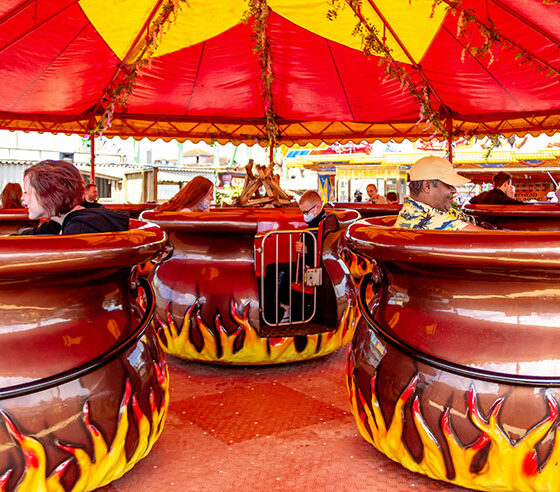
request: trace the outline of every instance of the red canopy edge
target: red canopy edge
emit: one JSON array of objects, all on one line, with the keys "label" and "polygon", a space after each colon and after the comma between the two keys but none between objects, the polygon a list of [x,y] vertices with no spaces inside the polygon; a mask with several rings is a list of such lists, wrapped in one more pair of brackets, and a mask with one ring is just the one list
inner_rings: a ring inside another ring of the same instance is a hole
[{"label": "red canopy edge", "polygon": [[[201,119],[190,117],[166,117],[159,115],[138,115],[114,114],[111,126],[102,135],[106,137],[126,137],[185,141],[204,142],[259,144],[263,147],[267,145],[266,119]],[[276,143],[288,146],[308,143],[316,145],[322,143],[372,141],[399,141],[423,138],[430,134],[429,124],[422,122],[418,124],[414,121],[400,121],[396,123],[315,121],[288,121],[278,120],[279,136]],[[531,113],[512,115],[496,115],[497,119],[481,116],[475,120],[457,117],[452,120],[454,133],[465,133],[475,135],[490,135],[499,134],[507,137],[513,135],[521,136],[528,134],[535,136],[542,134],[552,135],[560,130],[560,115],[547,112],[540,114]],[[78,119],[55,115],[45,115],[0,113],[0,128],[12,130],[88,135],[89,115],[83,115]]]}]

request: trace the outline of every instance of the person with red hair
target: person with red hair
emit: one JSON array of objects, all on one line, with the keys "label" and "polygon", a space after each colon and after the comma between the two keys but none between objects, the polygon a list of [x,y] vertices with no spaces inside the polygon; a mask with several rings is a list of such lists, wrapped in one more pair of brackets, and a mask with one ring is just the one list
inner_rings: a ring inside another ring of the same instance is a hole
[{"label": "person with red hair", "polygon": [[24,208],[22,201],[22,193],[23,193],[21,185],[18,183],[7,183],[2,192],[0,196],[2,203],[2,208]]},{"label": "person with red hair", "polygon": [[207,211],[213,198],[214,186],[210,180],[202,176],[196,176],[190,181],[172,198],[168,201],[155,208],[156,212],[169,211],[193,212],[203,211]]},{"label": "person with red hair", "polygon": [[84,189],[84,183],[80,172],[71,162],[63,161],[45,160],[26,169],[24,173],[24,186],[23,201],[28,210],[28,215],[30,220],[50,219],[37,227],[25,229],[18,233],[26,235],[45,234],[49,235],[56,234],[68,235],[73,234],[120,231],[129,230],[128,217],[123,213],[107,209],[95,203],[91,203],[86,206],[82,204]]}]

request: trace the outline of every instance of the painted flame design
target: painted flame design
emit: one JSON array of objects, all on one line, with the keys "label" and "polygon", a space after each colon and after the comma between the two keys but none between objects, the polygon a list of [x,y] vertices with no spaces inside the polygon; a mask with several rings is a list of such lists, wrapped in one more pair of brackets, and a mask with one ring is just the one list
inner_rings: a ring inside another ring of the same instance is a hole
[{"label": "painted flame design", "polygon": [[339,255],[341,259],[348,268],[351,274],[355,280],[358,280],[365,276],[368,273],[373,272],[374,268],[373,262],[368,258],[362,255],[358,255],[352,251],[345,247],[344,247],[339,251]]},{"label": "painted flame design", "polygon": [[[400,463],[409,470],[417,472],[467,488],[485,490],[540,491],[557,490],[559,486],[558,466],[560,462],[560,432],[557,422],[554,431],[554,446],[544,463],[538,463],[535,447],[551,430],[558,417],[558,403],[552,394],[545,392],[548,409],[548,415],[514,443],[498,423],[498,418],[504,399],[498,399],[487,418],[482,415],[475,390],[472,385],[468,393],[468,410],[471,421],[481,432],[477,440],[468,446],[464,445],[453,431],[449,407],[445,409],[441,421],[441,428],[450,452],[453,470],[451,478],[447,473],[441,446],[423,418],[418,396],[414,397],[412,405],[413,420],[423,446],[422,460],[416,462],[403,442],[404,407],[415,391],[419,378],[416,374],[403,390],[396,403],[392,419],[387,429],[376,395],[376,375],[371,380],[371,402],[367,402],[353,379],[353,361],[350,354],[347,366],[347,383],[352,411],[360,433],[366,440],[391,459]],[[488,457],[479,472],[474,472],[471,466],[475,455],[489,445]]]},{"label": "painted flame design", "polygon": [[[347,306],[338,328],[334,331],[319,334],[307,335],[307,343],[302,351],[297,350],[294,337],[262,338],[250,323],[248,318],[249,304],[245,305],[240,314],[233,299],[230,304],[230,317],[239,325],[233,334],[229,334],[224,327],[219,314],[215,318],[215,327],[222,350],[219,352],[216,336],[201,317],[199,303],[194,303],[186,312],[179,330],[171,314],[169,302],[166,311],[166,321],[156,314],[156,321],[159,326],[158,335],[165,351],[173,355],[192,360],[228,364],[251,365],[294,362],[324,356],[345,345],[352,339],[359,317],[359,312],[354,301],[348,297]],[[190,331],[195,321],[203,339],[203,346],[200,353],[190,339]],[[244,340],[242,346],[236,351],[235,346],[236,338],[244,331]]]},{"label": "painted flame design", "polygon": [[[150,388],[149,400],[151,413],[151,418],[145,415],[140,408],[136,395],[132,393],[131,381],[126,380],[124,392],[119,409],[118,424],[112,443],[108,446],[101,433],[91,421],[88,401],[84,403],[82,414],[83,422],[93,444],[94,456],[90,457],[84,449],[56,441],[56,446],[67,452],[72,456],[56,467],[49,477],[46,476],[46,452],[42,442],[33,437],[24,435],[18,428],[12,417],[2,410],[1,415],[10,435],[23,453],[25,462],[25,469],[14,490],[21,491],[40,491],[57,492],[65,490],[60,481],[71,461],[75,459],[79,472],[79,476],[71,491],[79,491],[96,489],[118,478],[131,469],[138,461],[146,456],[162,432],[167,412],[169,400],[169,375],[166,361],[164,356],[160,365],[154,361],[154,369],[158,383],[163,393],[160,404],[156,404],[153,388]],[[125,444],[129,426],[129,403],[132,408],[132,412],[137,425],[137,444],[131,456],[127,458],[125,451]],[[12,473],[10,468],[0,478],[0,491],[5,492]]]}]

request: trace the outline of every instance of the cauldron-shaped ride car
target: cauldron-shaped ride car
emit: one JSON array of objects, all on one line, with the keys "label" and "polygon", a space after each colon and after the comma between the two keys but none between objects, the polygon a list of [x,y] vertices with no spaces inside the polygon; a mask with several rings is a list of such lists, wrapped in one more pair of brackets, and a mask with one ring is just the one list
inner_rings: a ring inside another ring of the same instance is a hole
[{"label": "cauldron-shaped ride car", "polygon": [[[297,361],[327,355],[350,341],[357,321],[354,285],[347,269],[338,256],[340,239],[349,224],[360,216],[355,211],[329,210],[327,218],[314,230],[307,230],[300,211],[294,208],[264,209],[217,209],[207,213],[144,212],[142,217],[159,225],[167,232],[174,249],[172,255],[154,270],[152,280],[157,304],[156,321],[160,338],[165,349],[169,354],[192,360],[226,364],[271,364]],[[297,254],[295,244],[299,241],[305,244],[306,254]]]},{"label": "cauldron-shaped ride car", "polygon": [[16,237],[0,236],[0,339],[2,353],[0,368],[0,490],[92,490],[121,476],[147,454],[163,429],[168,403],[168,373],[164,355],[151,324],[154,308],[153,294],[148,283],[135,275],[135,265],[154,257],[163,248],[165,237],[159,227],[138,221],[131,221],[131,231],[67,236]]},{"label": "cauldron-shaped ride car", "polygon": [[362,218],[366,218],[390,215],[397,215],[402,207],[402,204],[375,204],[364,202],[335,202],[332,204],[335,208],[350,209],[359,212]]},{"label": "cauldron-shaped ride car", "polygon": [[558,415],[560,400],[560,232],[513,232],[491,231],[459,232],[413,230],[393,228],[395,217],[380,217],[360,221],[350,226],[347,236],[347,258],[360,258],[363,265],[369,265],[370,273],[364,271],[358,294],[361,317],[352,344],[347,367],[347,380],[352,410],[361,435],[387,456],[411,470],[465,487],[486,490],[557,490],[560,486],[560,435]]},{"label": "cauldron-shaped ride car", "polygon": [[472,216],[480,222],[490,224],[500,230],[508,230],[519,231],[523,230],[532,231],[560,231],[560,204],[556,203],[529,203],[521,205],[506,205],[468,204],[463,207],[464,212]]}]

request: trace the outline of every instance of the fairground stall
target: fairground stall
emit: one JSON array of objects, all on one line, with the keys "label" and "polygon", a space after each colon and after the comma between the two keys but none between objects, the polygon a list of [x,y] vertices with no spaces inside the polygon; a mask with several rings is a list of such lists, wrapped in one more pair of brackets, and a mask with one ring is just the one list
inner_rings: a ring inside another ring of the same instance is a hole
[{"label": "fairground stall", "polygon": [[[324,149],[318,149],[316,155],[312,149],[289,150],[285,160],[287,168],[293,171],[292,175],[308,172],[315,176],[317,189],[325,201],[340,203],[356,202],[355,192],[360,190],[363,202],[367,201],[366,186],[371,183],[375,185],[379,193],[384,196],[389,192],[396,192],[400,203],[407,194],[407,172],[411,165],[423,156],[431,154],[446,157],[446,150],[427,150],[423,152],[359,153],[338,154],[332,153],[326,154]],[[555,190],[560,178],[560,147],[531,152],[512,150],[458,150],[453,153],[453,162],[456,168],[473,183],[459,187],[457,198],[460,204],[468,202],[470,198],[491,186],[492,176],[501,171],[511,173],[517,199],[525,201],[546,201],[549,193]]]}]

